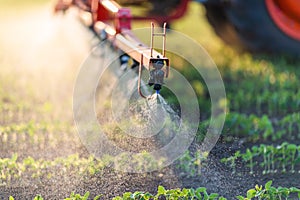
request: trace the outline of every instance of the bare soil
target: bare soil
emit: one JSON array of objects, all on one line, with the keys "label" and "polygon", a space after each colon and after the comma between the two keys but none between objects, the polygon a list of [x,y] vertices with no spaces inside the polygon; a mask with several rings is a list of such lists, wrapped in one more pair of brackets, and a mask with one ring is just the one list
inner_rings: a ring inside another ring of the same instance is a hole
[{"label": "bare soil", "polygon": [[[73,127],[71,101],[73,84],[79,64],[89,51],[88,42],[91,38],[79,25],[68,16],[64,18],[53,19],[47,10],[49,6],[40,11],[26,12],[17,17],[10,16],[2,18],[4,34],[2,32],[0,43],[8,49],[1,56],[10,69],[5,72],[17,72],[19,82],[24,93],[23,100],[32,103],[42,103],[46,101],[52,102],[55,110],[60,111],[53,114],[50,120],[65,120]],[[227,157],[237,150],[245,150],[248,144],[242,144],[238,141],[232,144],[219,142],[211,152],[207,161],[201,170],[201,175],[191,178],[177,169],[175,164],[155,172],[142,174],[119,172],[107,167],[103,171],[92,176],[81,177],[73,171],[60,171],[58,167],[53,173],[56,176],[33,178],[28,174],[24,179],[13,182],[8,186],[0,186],[0,199],[6,199],[11,195],[18,199],[32,199],[35,195],[40,194],[46,199],[62,199],[69,196],[72,191],[83,194],[89,190],[92,197],[103,193],[103,199],[109,199],[128,191],[148,191],[155,194],[158,186],[162,185],[167,188],[189,188],[206,187],[209,192],[216,192],[231,200],[238,195],[245,195],[247,190],[257,184],[263,184],[272,179],[275,186],[284,186],[289,187],[294,186],[300,188],[300,174],[284,174],[264,175],[260,172],[250,175],[242,163],[238,164],[237,174],[231,174],[232,170],[220,162],[220,158]],[[59,142],[53,146],[47,143],[37,147],[14,143],[3,148],[3,144],[0,152],[1,158],[8,157],[17,152],[22,157],[31,156],[35,158],[53,159],[59,157],[77,153],[86,158],[89,154],[81,143],[74,127],[69,133],[57,135],[52,139]],[[29,97],[28,84],[32,86],[34,101]],[[195,144],[190,149],[195,149]],[[15,78],[8,81],[15,81]]]}]

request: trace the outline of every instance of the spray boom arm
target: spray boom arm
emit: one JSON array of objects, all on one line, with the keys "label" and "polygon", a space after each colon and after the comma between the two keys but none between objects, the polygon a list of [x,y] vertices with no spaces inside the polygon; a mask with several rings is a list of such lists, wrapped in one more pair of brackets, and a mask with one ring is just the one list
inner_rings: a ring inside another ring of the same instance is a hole
[{"label": "spray boom arm", "polygon": [[[154,22],[151,23],[151,42],[150,47],[142,43],[134,35],[131,30],[131,20],[132,18],[130,9],[122,7],[114,1],[110,0],[73,0],[69,1],[63,0],[59,0],[55,8],[55,11],[66,11],[71,6],[77,7],[80,11],[80,17],[86,26],[91,28],[91,29],[100,39],[109,41],[118,49],[126,53],[132,59],[139,64],[138,89],[141,96],[145,98],[141,90],[141,79],[142,69],[146,69],[150,71],[149,86],[154,85],[154,90],[159,92],[163,83],[164,77],[168,77],[170,64],[169,59],[165,56],[166,38],[166,22],[164,24],[162,33],[154,33]],[[160,35],[163,39],[163,48],[161,53],[158,52],[153,48],[154,38]],[[113,20],[113,25],[110,24]]]}]

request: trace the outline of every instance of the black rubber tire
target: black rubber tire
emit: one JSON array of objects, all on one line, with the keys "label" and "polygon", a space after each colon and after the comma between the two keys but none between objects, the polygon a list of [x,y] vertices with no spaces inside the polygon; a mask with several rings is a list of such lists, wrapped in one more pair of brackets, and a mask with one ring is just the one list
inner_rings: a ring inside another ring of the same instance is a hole
[{"label": "black rubber tire", "polygon": [[280,30],[273,21],[269,14],[264,0],[232,0],[225,3],[214,3],[212,4],[208,3],[204,4],[206,9],[206,15],[210,24],[212,25],[217,35],[227,43],[241,50],[245,50],[256,53],[286,54],[292,56],[300,57],[300,41],[290,37]]}]

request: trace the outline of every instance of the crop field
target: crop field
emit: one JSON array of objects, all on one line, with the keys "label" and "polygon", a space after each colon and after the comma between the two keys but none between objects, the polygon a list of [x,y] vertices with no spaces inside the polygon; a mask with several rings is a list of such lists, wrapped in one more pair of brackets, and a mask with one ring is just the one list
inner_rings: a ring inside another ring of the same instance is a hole
[{"label": "crop field", "polygon": [[[81,65],[95,43],[92,34],[77,21],[72,12],[65,15],[53,15],[52,10],[54,3],[46,0],[37,2],[29,0],[19,1],[14,0],[8,1],[0,0],[0,21],[1,25],[0,40],[0,199],[36,199],[112,199],[116,200],[153,199],[206,199],[214,200],[237,199],[241,200],[260,199],[276,200],[287,199],[300,199],[300,60],[295,58],[265,55],[254,55],[247,53],[240,53],[223,43],[215,34],[205,18],[205,9],[197,3],[191,3],[188,14],[183,18],[171,24],[171,28],[185,34],[199,43],[207,51],[218,67],[224,83],[226,92],[226,119],[220,138],[212,150],[206,154],[200,153],[198,147],[202,141],[209,126],[211,110],[211,102],[208,91],[203,80],[182,60],[175,58],[172,66],[188,79],[197,95],[201,116],[200,122],[196,136],[188,151],[171,165],[152,172],[134,173],[119,171],[107,164],[109,161],[95,158],[81,142],[75,125],[72,107],[74,85]],[[154,144],[136,140],[128,141],[120,136],[124,148],[144,149]],[[161,94],[172,108],[178,108],[177,101],[168,90],[162,90]],[[148,26],[148,23],[133,23],[134,28]],[[192,54],[193,50],[186,46],[186,51]],[[106,128],[117,126],[107,123]],[[96,113],[104,117],[106,113]]]}]

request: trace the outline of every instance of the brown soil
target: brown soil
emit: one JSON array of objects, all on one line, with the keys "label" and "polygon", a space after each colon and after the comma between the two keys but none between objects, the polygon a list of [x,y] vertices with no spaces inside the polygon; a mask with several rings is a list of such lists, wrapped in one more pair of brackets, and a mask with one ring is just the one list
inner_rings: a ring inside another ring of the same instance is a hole
[{"label": "brown soil", "polygon": [[[228,167],[221,163],[218,159],[229,156],[236,150],[244,150],[246,146],[237,142],[232,144],[219,142],[211,152],[207,162],[201,169],[201,175],[191,178],[177,169],[175,164],[156,172],[141,174],[119,172],[107,167],[100,173],[90,176],[81,177],[73,171],[65,172],[55,169],[51,178],[45,177],[31,178],[30,174],[25,175],[23,179],[13,182],[8,186],[0,186],[0,199],[6,199],[11,195],[18,199],[32,199],[35,195],[40,194],[46,199],[62,199],[69,196],[72,191],[83,194],[89,190],[92,197],[98,194],[103,194],[105,200],[128,191],[148,191],[154,194],[160,184],[169,189],[172,188],[185,187],[189,188],[206,187],[209,192],[216,192],[230,199],[237,195],[245,195],[247,190],[257,184],[263,184],[272,179],[275,186],[284,186],[289,187],[294,186],[300,188],[300,174],[285,174],[263,175],[259,172],[251,176],[241,162],[237,168],[238,173],[233,175]],[[82,30],[77,23],[68,17],[53,20],[46,8],[41,11],[26,13],[18,17],[7,17],[0,21],[5,21],[4,26],[6,30],[1,36],[6,40],[0,41],[3,45],[9,47],[2,56],[9,59],[12,72],[16,71],[21,77],[19,82],[26,83],[33,81],[37,102],[48,100],[53,103],[55,110],[61,111],[53,114],[52,119],[46,120],[66,120],[72,127],[72,109],[71,105],[72,89],[78,65],[89,51],[87,46],[89,35]],[[61,135],[52,135],[57,143],[52,146],[45,141],[44,145],[36,146],[27,146],[22,143],[10,143],[4,148],[4,144],[0,144],[2,146],[0,154],[2,158],[11,156],[16,151],[22,157],[31,156],[35,158],[53,159],[60,156],[66,156],[78,152],[82,158],[88,156],[88,152],[80,143],[75,128],[69,132]],[[19,38],[8,42],[5,38],[13,38]],[[24,87],[24,93],[25,102],[27,93]],[[18,37],[20,32],[24,33],[22,38]],[[32,76],[21,76],[24,72]],[[19,70],[17,66],[21,64],[23,68]],[[28,27],[32,22],[34,29]],[[61,101],[67,101],[66,104],[61,105]]]}]

